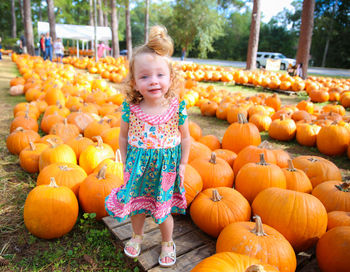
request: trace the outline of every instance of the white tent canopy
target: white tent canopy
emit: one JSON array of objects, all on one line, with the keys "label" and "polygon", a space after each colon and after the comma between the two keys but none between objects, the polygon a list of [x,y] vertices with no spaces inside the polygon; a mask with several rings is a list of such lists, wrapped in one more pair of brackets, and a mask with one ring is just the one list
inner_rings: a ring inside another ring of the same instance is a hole
[{"label": "white tent canopy", "polygon": [[[78,40],[89,41],[95,39],[94,34],[94,26],[77,25],[61,24],[56,24],[56,37],[58,38]],[[110,27],[97,27],[96,36],[97,36],[97,40],[102,41],[112,40],[112,35]],[[38,35],[45,34],[50,31],[49,24],[48,22],[44,22],[38,21]]]}]

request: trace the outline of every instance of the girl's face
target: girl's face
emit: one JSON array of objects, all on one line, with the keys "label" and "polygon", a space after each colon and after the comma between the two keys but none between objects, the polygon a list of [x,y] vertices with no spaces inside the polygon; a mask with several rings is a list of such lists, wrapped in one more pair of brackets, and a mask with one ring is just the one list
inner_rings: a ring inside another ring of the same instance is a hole
[{"label": "girl's face", "polygon": [[145,100],[157,100],[163,98],[168,91],[171,83],[170,80],[170,72],[168,64],[164,57],[153,54],[146,53],[140,55],[136,57],[134,64],[134,75],[135,83],[134,88],[142,95]]}]

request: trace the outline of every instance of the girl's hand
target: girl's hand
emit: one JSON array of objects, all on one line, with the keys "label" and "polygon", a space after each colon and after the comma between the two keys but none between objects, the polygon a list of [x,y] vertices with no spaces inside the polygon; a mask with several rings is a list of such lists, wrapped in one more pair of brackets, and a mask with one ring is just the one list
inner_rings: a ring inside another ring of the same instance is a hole
[{"label": "girl's hand", "polygon": [[186,164],[180,164],[179,169],[179,174],[181,182],[182,185],[184,181],[185,168]]}]

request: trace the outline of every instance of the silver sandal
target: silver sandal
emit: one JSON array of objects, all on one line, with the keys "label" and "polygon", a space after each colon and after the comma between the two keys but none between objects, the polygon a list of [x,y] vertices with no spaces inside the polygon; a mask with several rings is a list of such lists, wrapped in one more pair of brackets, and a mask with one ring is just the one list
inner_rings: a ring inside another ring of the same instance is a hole
[{"label": "silver sandal", "polygon": [[[169,247],[173,246],[173,251],[167,252],[165,252],[162,250],[160,255],[158,259],[158,262],[160,266],[165,267],[169,267],[173,266],[176,262],[176,246],[174,242],[172,241],[168,241],[170,242],[162,242],[161,245],[164,246]],[[174,261],[168,262],[170,263],[165,263],[161,261],[161,260],[165,258],[167,257],[173,260]]]},{"label": "silver sandal", "polygon": [[[141,245],[143,238],[143,236],[142,235],[138,235],[134,233],[132,234],[132,238],[126,243],[124,248],[124,252],[127,256],[131,258],[135,258],[139,256],[141,251]],[[130,253],[126,250],[129,247],[134,248],[136,250],[136,254],[134,255]],[[142,241],[140,242],[136,242],[135,239],[138,239]]]}]

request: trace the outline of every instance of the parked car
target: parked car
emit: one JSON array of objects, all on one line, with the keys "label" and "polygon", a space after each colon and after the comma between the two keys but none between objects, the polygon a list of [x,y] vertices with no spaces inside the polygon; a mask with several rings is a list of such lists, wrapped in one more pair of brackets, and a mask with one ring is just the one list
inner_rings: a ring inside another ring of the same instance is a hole
[{"label": "parked car", "polygon": [[296,60],[294,59],[288,58],[282,54],[281,53],[271,52],[257,52],[256,64],[257,68],[264,67],[265,69],[267,59],[271,59],[274,60],[279,59],[281,60],[280,69],[282,70],[286,70],[290,64],[291,65],[293,66],[296,64]]},{"label": "parked car", "polygon": [[120,53],[121,56],[127,56],[127,50],[125,49],[123,50],[121,50]]}]

